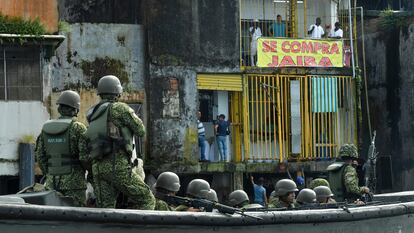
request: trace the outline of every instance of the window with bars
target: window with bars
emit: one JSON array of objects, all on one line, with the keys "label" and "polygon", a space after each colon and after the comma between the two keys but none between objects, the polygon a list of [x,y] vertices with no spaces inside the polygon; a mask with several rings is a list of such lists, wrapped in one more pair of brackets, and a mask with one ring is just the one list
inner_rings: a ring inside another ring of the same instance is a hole
[{"label": "window with bars", "polygon": [[42,80],[40,64],[40,47],[25,47],[21,46],[17,47],[9,46],[11,47],[0,47],[0,100],[42,100]]}]

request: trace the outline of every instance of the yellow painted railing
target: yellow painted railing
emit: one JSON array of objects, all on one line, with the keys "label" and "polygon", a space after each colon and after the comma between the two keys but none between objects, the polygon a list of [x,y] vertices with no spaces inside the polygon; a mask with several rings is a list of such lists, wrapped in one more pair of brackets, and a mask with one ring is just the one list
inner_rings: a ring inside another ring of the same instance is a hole
[{"label": "yellow painted railing", "polygon": [[351,77],[339,76],[303,76],[281,75],[244,75],[243,80],[243,135],[244,153],[243,160],[248,161],[281,161],[292,158],[309,160],[335,157],[340,146],[345,143],[356,143],[356,110],[354,82]]}]

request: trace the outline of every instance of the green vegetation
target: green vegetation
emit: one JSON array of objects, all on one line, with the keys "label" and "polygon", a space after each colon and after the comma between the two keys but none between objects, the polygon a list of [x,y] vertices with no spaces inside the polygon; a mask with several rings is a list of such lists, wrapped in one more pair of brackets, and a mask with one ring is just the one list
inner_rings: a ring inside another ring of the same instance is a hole
[{"label": "green vegetation", "polygon": [[90,61],[82,60],[81,63],[81,68],[83,72],[86,76],[90,78],[91,83],[93,87],[97,87],[98,82],[100,78],[104,76],[109,74],[117,76],[123,85],[127,85],[129,82],[128,74],[126,70],[125,65],[119,60],[108,57],[101,58],[97,57],[94,61]]},{"label": "green vegetation", "polygon": [[71,28],[70,29],[70,24],[64,21],[59,21],[58,26],[58,31],[62,33],[66,33],[70,32]]},{"label": "green vegetation", "polygon": [[32,135],[23,135],[19,142],[20,143],[30,144],[34,144],[35,142],[35,137]]},{"label": "green vegetation", "polygon": [[38,18],[34,20],[27,20],[20,17],[13,17],[7,16],[0,14],[0,33],[5,34],[31,35],[39,36],[45,34],[46,30],[44,26],[43,26]]},{"label": "green vegetation", "polygon": [[406,18],[407,17],[399,16],[394,12],[394,11],[390,9],[386,9],[380,13],[380,24],[381,28],[387,31],[390,30],[399,28],[407,25]]}]

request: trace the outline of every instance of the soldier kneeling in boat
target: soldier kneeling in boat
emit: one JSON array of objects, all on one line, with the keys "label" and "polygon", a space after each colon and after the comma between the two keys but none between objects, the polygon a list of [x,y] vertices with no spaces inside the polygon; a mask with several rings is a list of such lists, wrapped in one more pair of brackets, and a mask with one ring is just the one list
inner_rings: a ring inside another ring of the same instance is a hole
[{"label": "soldier kneeling in boat", "polygon": [[299,207],[300,206],[304,207],[306,206],[310,206],[316,203],[316,193],[312,189],[304,188],[306,189],[302,189],[298,194],[296,201]]},{"label": "soldier kneeling in boat", "polygon": [[295,192],[298,191],[297,187],[295,182],[289,179],[282,179],[277,182],[275,186],[275,195],[279,198],[273,198],[268,207],[271,208],[284,208],[291,209],[295,208]]},{"label": "soldier kneeling in boat", "polygon": [[[210,186],[208,182],[202,179],[194,179],[188,184],[186,192],[187,196],[187,197],[195,199],[210,199],[208,198],[212,196]],[[182,204],[175,209],[175,211],[181,211],[200,212],[205,210],[198,208],[196,208],[192,207],[194,206],[189,206]]]},{"label": "soldier kneeling in boat", "polygon": [[323,204],[335,204],[336,202],[333,198],[334,195],[329,187],[323,186],[317,186],[319,187],[315,187],[314,190],[316,194],[316,198],[318,203]]},{"label": "soldier kneeling in boat", "polygon": [[250,201],[248,196],[246,192],[242,190],[236,190],[229,194],[229,200],[228,202],[229,206],[236,208],[239,208],[245,210],[253,209],[264,208],[262,205],[258,204],[250,204]]},{"label": "soldier kneeling in boat", "polygon": [[172,172],[164,172],[159,175],[157,180],[155,184],[154,183],[156,201],[154,210],[169,211],[173,211],[176,207],[168,204],[164,200],[167,195],[174,196],[176,195],[180,188],[180,181],[178,175]]}]

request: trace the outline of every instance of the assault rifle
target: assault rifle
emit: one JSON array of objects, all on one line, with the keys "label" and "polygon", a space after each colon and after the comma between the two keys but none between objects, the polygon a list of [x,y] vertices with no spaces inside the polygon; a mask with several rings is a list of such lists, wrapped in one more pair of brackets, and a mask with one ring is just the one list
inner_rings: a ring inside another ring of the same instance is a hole
[{"label": "assault rifle", "polygon": [[365,186],[369,188],[370,189],[370,193],[368,194],[364,194],[362,198],[364,202],[367,202],[372,201],[373,195],[374,192],[375,194],[376,186],[376,162],[378,153],[376,150],[375,142],[376,136],[376,130],[375,132],[374,130],[372,139],[371,144],[369,147],[367,159],[368,161],[364,164],[365,178]]},{"label": "assault rifle", "polygon": [[251,218],[257,220],[263,220],[262,218],[246,214],[241,210],[239,209],[228,206],[215,202],[204,199],[197,199],[175,196],[170,195],[166,195],[162,197],[163,200],[172,205],[178,206],[179,205],[185,205],[191,207],[200,209],[204,209],[207,212],[212,212],[213,209],[217,209],[220,213],[226,214],[230,214],[231,215],[236,213],[242,216]]},{"label": "assault rifle", "polygon": [[371,202],[360,205],[352,203],[343,202],[333,203],[311,203],[302,205],[293,209],[294,210],[303,210],[322,209],[341,209],[349,213],[350,213],[349,207],[350,208],[354,208],[366,206],[372,206],[384,204],[388,204],[383,202],[377,201],[371,201]]}]

